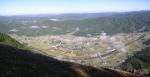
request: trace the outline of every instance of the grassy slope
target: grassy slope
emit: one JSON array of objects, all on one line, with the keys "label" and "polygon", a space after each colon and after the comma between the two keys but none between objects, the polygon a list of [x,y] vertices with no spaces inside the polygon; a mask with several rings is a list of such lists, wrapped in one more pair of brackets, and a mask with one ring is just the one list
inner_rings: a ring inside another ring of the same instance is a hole
[{"label": "grassy slope", "polygon": [[44,56],[40,54],[34,54],[27,50],[18,49],[13,47],[1,44],[0,45],[0,77],[128,77],[132,76],[131,74],[127,73],[119,72],[109,69],[105,68],[97,69],[89,66],[85,66],[73,63],[61,61],[56,60],[52,58]]},{"label": "grassy slope", "polygon": [[0,43],[1,43],[5,44],[10,45],[17,48],[24,48],[24,45],[23,45],[17,41],[6,34],[2,33],[0,33]]}]

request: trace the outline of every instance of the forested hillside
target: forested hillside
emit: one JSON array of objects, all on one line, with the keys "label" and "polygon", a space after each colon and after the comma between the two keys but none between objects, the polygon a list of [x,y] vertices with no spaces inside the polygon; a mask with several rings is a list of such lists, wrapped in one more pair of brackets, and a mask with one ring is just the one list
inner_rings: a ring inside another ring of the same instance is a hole
[{"label": "forested hillside", "polygon": [[[44,35],[48,34],[57,35],[69,33],[71,33],[78,36],[97,35],[98,35],[103,31],[109,34],[125,33],[134,32],[145,32],[150,31],[150,11],[140,11],[136,12],[128,12],[116,13],[96,14],[98,13],[90,15],[89,13],[90,17],[85,17],[89,15],[81,16],[83,14],[72,14],[66,15],[68,14],[58,15],[47,15],[23,16],[1,16],[0,19],[0,27],[4,27],[2,28],[4,29],[0,28],[1,33],[2,32],[9,33],[13,33],[21,35]],[[80,16],[82,18],[79,20]],[[67,18],[71,17],[70,18],[70,19]],[[71,18],[74,17],[74,19]]]},{"label": "forested hillside", "polygon": [[[123,33],[137,32],[150,31],[150,12],[130,12],[132,13],[127,13],[114,15],[106,17],[102,17],[95,19],[83,20],[84,25],[79,26],[81,27],[81,31],[79,31],[75,34],[79,35],[78,34],[80,35],[81,33],[85,34],[83,33],[90,33],[94,34],[96,33],[100,33],[100,31],[105,31],[105,32],[110,34]],[[89,28],[89,31],[86,31],[85,27],[86,29],[86,27]]]},{"label": "forested hillside", "polygon": [[138,52],[133,55],[135,56],[129,57],[122,65],[121,63],[121,68],[124,70],[134,73],[139,74],[149,74],[150,70],[150,57],[149,59],[150,55],[150,47],[148,47],[140,51],[138,51]]},{"label": "forested hillside", "polygon": [[120,65],[121,69],[134,73],[139,74],[145,74],[149,75],[150,69],[150,57],[149,59],[150,55],[150,46],[149,48],[150,43],[150,39],[147,40],[142,43],[145,45],[145,49],[144,47],[141,51],[137,51],[136,54],[135,52],[133,56],[130,56],[125,60],[126,61],[121,64]]}]

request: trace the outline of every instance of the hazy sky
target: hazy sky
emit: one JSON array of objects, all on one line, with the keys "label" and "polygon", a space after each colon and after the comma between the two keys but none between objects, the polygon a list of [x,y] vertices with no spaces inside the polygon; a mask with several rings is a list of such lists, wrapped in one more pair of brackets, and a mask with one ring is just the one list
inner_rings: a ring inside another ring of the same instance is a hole
[{"label": "hazy sky", "polygon": [[94,12],[114,12],[133,11],[146,10],[150,10],[150,0],[0,0],[0,15],[14,15],[31,14],[43,14],[48,13],[52,14],[67,13],[77,13]]}]

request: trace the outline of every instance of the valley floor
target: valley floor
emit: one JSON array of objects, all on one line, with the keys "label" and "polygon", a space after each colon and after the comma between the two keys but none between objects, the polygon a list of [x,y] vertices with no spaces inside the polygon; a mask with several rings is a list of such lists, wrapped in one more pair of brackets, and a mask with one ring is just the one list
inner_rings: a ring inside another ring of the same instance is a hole
[{"label": "valley floor", "polygon": [[148,39],[150,36],[150,35],[145,33],[123,34],[118,34],[111,36],[105,34],[107,33],[103,33],[99,36],[87,37],[83,37],[71,35],[70,34],[62,35],[46,35],[33,37],[31,36],[19,36],[14,34],[12,35],[11,36],[20,42],[25,44],[30,47],[37,52],[53,57],[57,59],[67,61],[74,62],[86,65],[91,65],[97,67],[104,66],[108,67],[113,68],[124,62],[128,56],[132,56],[135,51],[137,51],[141,50],[143,46],[141,38],[142,39]]}]

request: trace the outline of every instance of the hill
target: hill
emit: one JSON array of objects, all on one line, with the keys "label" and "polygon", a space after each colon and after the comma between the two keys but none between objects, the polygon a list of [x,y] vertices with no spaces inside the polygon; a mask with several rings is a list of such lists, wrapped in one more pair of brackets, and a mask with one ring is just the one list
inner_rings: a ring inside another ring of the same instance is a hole
[{"label": "hill", "polygon": [[113,13],[92,13],[82,14],[70,14],[52,15],[38,15],[20,16],[1,16],[0,19],[0,27],[3,27],[3,29],[0,29],[1,32],[9,33],[14,34],[14,33],[20,35],[28,35],[32,36],[43,35],[51,34],[52,35],[59,35],[64,34],[71,33],[77,36],[97,35],[98,35],[103,31],[104,31],[109,34],[114,35],[112,34],[122,33],[141,32],[146,32],[150,31],[150,11],[138,11],[136,12],[131,12]]},{"label": "hill", "polygon": [[97,69],[89,66],[85,66],[78,64],[63,61],[59,61],[55,59],[49,57],[36,53],[31,53],[31,51],[19,49],[9,46],[1,44],[0,45],[0,77],[133,77],[135,76],[129,73],[121,72],[105,68],[103,68]]},{"label": "hill", "polygon": [[125,59],[125,63],[124,61],[120,66],[122,69],[133,73],[139,74],[143,74],[150,75],[150,58],[149,60],[150,54],[150,47],[146,47],[146,48],[142,50],[137,52],[132,56],[127,59],[126,61]]},{"label": "hill", "polygon": [[24,48],[25,46],[17,41],[6,34],[2,33],[0,33],[0,43],[10,45],[17,48]]}]

